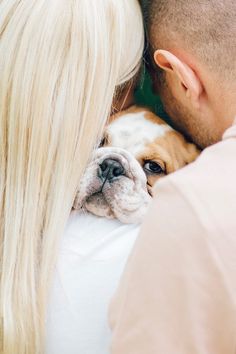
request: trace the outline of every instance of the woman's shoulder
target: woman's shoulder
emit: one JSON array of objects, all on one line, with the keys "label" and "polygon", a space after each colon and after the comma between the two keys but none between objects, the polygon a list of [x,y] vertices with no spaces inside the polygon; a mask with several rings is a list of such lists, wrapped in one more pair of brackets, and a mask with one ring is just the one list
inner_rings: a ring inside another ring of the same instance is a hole
[{"label": "woman's shoulder", "polygon": [[70,216],[60,246],[53,284],[47,316],[47,326],[46,353],[53,354],[75,353],[108,354],[111,337],[107,316],[109,303],[118,285],[122,273],[139,231],[139,225],[125,225],[116,220],[111,220],[73,211]]},{"label": "woman's shoulder", "polygon": [[109,220],[105,218],[95,216],[89,213],[73,211],[72,212],[69,219],[61,242],[60,251],[62,253],[71,252],[76,253],[82,257],[89,257],[93,259],[105,259],[121,257],[125,255],[133,245],[140,228],[139,225],[129,224],[123,224],[117,220],[113,219]]}]

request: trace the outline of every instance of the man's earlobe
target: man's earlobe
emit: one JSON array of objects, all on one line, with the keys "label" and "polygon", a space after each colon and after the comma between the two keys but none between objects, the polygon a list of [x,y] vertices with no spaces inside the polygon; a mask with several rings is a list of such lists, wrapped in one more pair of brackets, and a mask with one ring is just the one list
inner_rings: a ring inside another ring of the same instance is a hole
[{"label": "man's earlobe", "polygon": [[156,50],[154,54],[154,58],[155,62],[159,67],[167,72],[172,74],[176,76],[176,78],[180,83],[184,91],[185,91],[186,97],[190,99],[195,108],[199,108],[199,102],[200,96],[203,91],[203,86],[199,78],[191,67],[186,63],[170,52],[165,50]]}]

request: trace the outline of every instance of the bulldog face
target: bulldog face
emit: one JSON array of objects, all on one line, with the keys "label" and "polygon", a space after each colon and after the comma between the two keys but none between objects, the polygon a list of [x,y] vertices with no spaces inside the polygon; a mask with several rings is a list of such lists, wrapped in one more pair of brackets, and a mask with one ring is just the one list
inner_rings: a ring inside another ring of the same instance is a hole
[{"label": "bulldog face", "polygon": [[88,167],[82,180],[80,186],[74,205],[75,209],[83,208],[96,215],[111,218],[116,218],[125,223],[140,223],[147,210],[149,204],[151,200],[153,186],[159,179],[193,161],[199,154],[196,146],[187,142],[183,136],[175,131],[158,117],[145,108],[139,108],[134,106],[129,109],[113,116],[109,125],[107,126],[102,143],[102,147],[98,148],[96,152],[93,160]]}]

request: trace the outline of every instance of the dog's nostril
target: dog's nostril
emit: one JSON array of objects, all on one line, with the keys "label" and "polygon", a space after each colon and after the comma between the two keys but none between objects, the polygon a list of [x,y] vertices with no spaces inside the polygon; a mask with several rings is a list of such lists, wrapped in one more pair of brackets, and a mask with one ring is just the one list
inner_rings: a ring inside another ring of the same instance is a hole
[{"label": "dog's nostril", "polygon": [[100,167],[99,175],[101,178],[106,179],[110,181],[116,177],[118,177],[124,174],[124,168],[121,163],[115,160],[111,159],[106,159],[100,164],[99,169]]},{"label": "dog's nostril", "polygon": [[113,173],[115,177],[117,177],[123,174],[124,170],[122,166],[120,167],[118,167],[114,168],[114,169]]},{"label": "dog's nostril", "polygon": [[108,166],[106,162],[106,159],[100,166],[100,167],[102,171],[102,172],[106,171]]}]

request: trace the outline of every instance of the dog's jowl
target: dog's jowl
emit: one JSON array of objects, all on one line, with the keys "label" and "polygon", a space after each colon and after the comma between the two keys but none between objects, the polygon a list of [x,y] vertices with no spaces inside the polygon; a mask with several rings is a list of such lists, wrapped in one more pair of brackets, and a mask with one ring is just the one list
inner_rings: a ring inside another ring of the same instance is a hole
[{"label": "dog's jowl", "polygon": [[102,146],[97,149],[93,160],[87,169],[80,185],[79,189],[74,205],[75,209],[83,208],[96,215],[109,218],[116,218],[125,223],[140,223],[147,210],[152,194],[154,184],[161,178],[173,172],[191,162],[195,160],[199,154],[199,151],[194,144],[189,143],[182,135],[174,130],[165,122],[150,111],[143,107],[132,106],[132,107],[111,117],[111,120],[105,131]]}]

